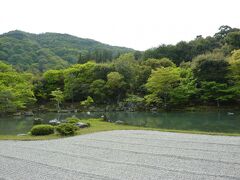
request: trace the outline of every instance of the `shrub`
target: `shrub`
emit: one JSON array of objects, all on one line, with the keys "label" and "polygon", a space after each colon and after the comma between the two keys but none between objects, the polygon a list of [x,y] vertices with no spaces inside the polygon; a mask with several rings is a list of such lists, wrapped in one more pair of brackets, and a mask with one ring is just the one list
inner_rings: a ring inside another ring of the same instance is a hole
[{"label": "shrub", "polygon": [[91,127],[91,124],[89,122],[85,123],[89,126],[87,127]]},{"label": "shrub", "polygon": [[31,132],[31,134],[36,136],[45,135],[53,134],[54,132],[54,127],[51,125],[36,125],[34,126],[33,126],[30,132]]},{"label": "shrub", "polygon": [[91,106],[94,102],[93,98],[89,96],[88,96],[86,100],[80,102],[80,105],[86,107],[87,107]]},{"label": "shrub", "polygon": [[63,136],[67,136],[74,135],[77,129],[78,128],[74,125],[70,123],[63,123],[61,124],[56,127],[56,131],[61,135]]},{"label": "shrub", "polygon": [[75,123],[79,122],[80,119],[79,119],[75,117],[70,117],[68,118],[67,119],[67,123],[75,124]]}]

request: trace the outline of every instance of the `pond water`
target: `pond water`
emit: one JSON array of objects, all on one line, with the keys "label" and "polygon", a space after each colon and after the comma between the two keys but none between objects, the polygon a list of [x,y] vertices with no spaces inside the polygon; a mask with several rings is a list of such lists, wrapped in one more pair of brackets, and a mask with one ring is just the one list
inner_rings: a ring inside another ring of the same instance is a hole
[{"label": "pond water", "polygon": [[[205,131],[212,132],[219,132],[240,133],[240,112],[234,112],[234,114],[230,114],[225,111],[218,112],[217,110],[213,112],[110,112],[106,113],[107,118],[113,121],[121,120],[130,125],[159,128],[166,129],[191,130]],[[49,120],[56,119],[63,120],[68,117],[75,116],[81,118],[97,118],[102,116],[104,112],[95,112],[90,114],[84,113],[67,113],[61,114],[53,113],[37,114],[33,117],[19,116],[14,117],[12,116],[0,117],[0,135],[15,135],[19,134],[26,133],[30,130],[33,125],[33,121],[35,117],[39,117],[43,119],[48,124]]]}]

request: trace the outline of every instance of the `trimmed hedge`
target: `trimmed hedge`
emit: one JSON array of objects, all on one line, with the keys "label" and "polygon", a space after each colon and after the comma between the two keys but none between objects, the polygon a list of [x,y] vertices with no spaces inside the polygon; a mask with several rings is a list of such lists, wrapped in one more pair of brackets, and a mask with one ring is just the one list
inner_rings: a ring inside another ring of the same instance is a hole
[{"label": "trimmed hedge", "polygon": [[45,135],[53,134],[54,132],[54,127],[51,125],[45,125],[41,124],[43,125],[36,125],[32,127],[31,131],[30,131],[32,135],[36,136]]},{"label": "trimmed hedge", "polygon": [[56,127],[56,130],[60,135],[65,136],[69,136],[74,135],[76,131],[78,128],[74,125],[70,123],[63,123],[59,125]]}]

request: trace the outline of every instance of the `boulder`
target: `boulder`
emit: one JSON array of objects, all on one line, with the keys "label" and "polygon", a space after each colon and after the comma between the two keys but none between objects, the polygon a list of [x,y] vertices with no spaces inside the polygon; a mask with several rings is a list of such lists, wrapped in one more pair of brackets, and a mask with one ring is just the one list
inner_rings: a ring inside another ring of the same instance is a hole
[{"label": "boulder", "polygon": [[59,120],[55,119],[52,120],[51,121],[50,119],[49,124],[54,125],[59,125],[61,122]]},{"label": "boulder", "polygon": [[28,111],[23,114],[26,116],[34,116],[34,113],[32,111]]},{"label": "boulder", "polygon": [[85,128],[90,126],[87,124],[87,123],[77,122],[75,125],[80,128]]},{"label": "boulder", "polygon": [[124,122],[120,120],[115,121],[115,124],[124,124]]},{"label": "boulder", "polygon": [[101,117],[103,120],[104,121],[108,122],[108,119],[106,115],[104,113]]},{"label": "boulder", "polygon": [[154,107],[149,110],[151,111],[157,111],[158,110],[157,107]]},{"label": "boulder", "polygon": [[34,118],[33,123],[33,125],[38,125],[43,123],[43,119],[41,118]]},{"label": "boulder", "polygon": [[68,110],[61,110],[58,112],[63,113],[70,113],[70,111]]},{"label": "boulder", "polygon": [[17,112],[12,115],[16,116],[21,116],[22,115],[21,112]]}]

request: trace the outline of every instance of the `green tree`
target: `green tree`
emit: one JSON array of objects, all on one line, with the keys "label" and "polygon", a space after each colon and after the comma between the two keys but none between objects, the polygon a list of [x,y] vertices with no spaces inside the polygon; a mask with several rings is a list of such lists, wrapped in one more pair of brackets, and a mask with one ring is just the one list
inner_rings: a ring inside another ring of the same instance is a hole
[{"label": "green tree", "polygon": [[196,79],[194,79],[192,71],[189,67],[188,69],[180,69],[180,75],[181,79],[179,85],[170,92],[170,101],[172,104],[179,105],[184,105],[189,104],[194,97],[198,92],[198,90],[196,87]]},{"label": "green tree", "polygon": [[78,64],[71,66],[71,67],[64,70],[64,94],[66,98],[66,100],[72,100],[72,102],[76,101],[80,101],[82,100],[89,95],[89,89],[91,84],[96,78],[95,72],[96,64],[95,62],[88,62],[84,64]]},{"label": "green tree", "polygon": [[213,81],[211,82],[201,82],[201,99],[208,102],[210,101],[216,102],[217,106],[219,107],[221,102],[225,102],[232,99],[235,95],[234,93],[234,89],[228,87],[228,85],[224,83],[218,83]]},{"label": "green tree", "polygon": [[122,97],[125,95],[126,91],[126,84],[123,77],[120,73],[116,72],[112,72],[107,75],[106,89],[108,90],[110,96],[113,100],[117,100],[118,103]]},{"label": "green tree", "polygon": [[199,82],[202,81],[215,81],[221,83],[226,82],[227,80],[227,75],[229,72],[229,64],[225,59],[222,53],[210,53],[208,54],[200,55],[195,58],[194,58],[192,66],[194,75]]},{"label": "green tree", "polygon": [[181,79],[180,75],[180,71],[179,68],[168,67],[166,68],[160,68],[155,71],[153,71],[146,85],[147,90],[150,92],[150,95],[146,96],[147,102],[149,102],[149,99],[154,102],[163,102],[164,107],[166,108],[168,103],[168,101],[170,98],[170,94],[173,89],[179,85]]},{"label": "green tree", "polygon": [[44,92],[45,92],[47,97],[50,97],[51,92],[57,89],[58,87],[61,90],[63,90],[64,86],[64,77],[63,70],[50,70],[46,71],[43,75],[43,80],[42,78]]},{"label": "green tree", "polygon": [[232,86],[231,88],[235,95],[236,95],[235,97],[235,101],[239,101],[240,97],[240,50],[235,50],[237,51],[233,51],[232,56],[229,58],[230,68],[229,78],[231,79]]},{"label": "green tree", "polygon": [[233,52],[230,58],[229,57],[230,68],[229,66],[230,70],[230,78],[232,78],[236,83],[239,82],[240,82],[240,50],[237,50],[233,51]]},{"label": "green tree", "polygon": [[171,60],[167,58],[157,59],[150,58],[143,62],[144,65],[149,66],[153,69],[156,70],[157,68],[164,67],[174,67],[176,66]]},{"label": "green tree", "polygon": [[80,105],[84,107],[88,107],[92,105],[94,102],[93,98],[89,96],[88,96],[86,100],[80,102]]},{"label": "green tree", "polygon": [[100,103],[104,103],[106,100],[107,95],[106,90],[106,81],[105,81],[101,79],[98,79],[96,80],[91,83],[89,91],[92,96],[94,99],[95,100]]},{"label": "green tree", "polygon": [[135,89],[138,77],[141,72],[140,73],[140,68],[137,61],[135,59],[134,54],[130,53],[128,53],[122,55],[114,61],[113,65],[115,69],[115,71],[119,73],[123,76],[124,80],[127,84],[129,87],[129,92],[131,92],[132,93]]},{"label": "green tree", "polygon": [[57,103],[56,104],[58,111],[60,111],[60,104],[63,102],[64,98],[63,92],[59,89],[57,89],[51,92],[51,96],[53,97],[52,100],[53,100]]},{"label": "green tree", "polygon": [[232,46],[233,49],[239,49],[240,47],[240,31],[235,31],[237,32],[232,32],[228,33],[226,37],[225,36],[225,41],[228,45]]},{"label": "green tree", "polygon": [[8,65],[3,63],[0,60],[0,112],[6,113],[9,112],[14,112],[18,110],[19,109],[25,108],[35,102],[35,98],[32,89],[33,88],[32,83],[32,75],[27,73],[19,73],[15,71],[12,67]]}]

